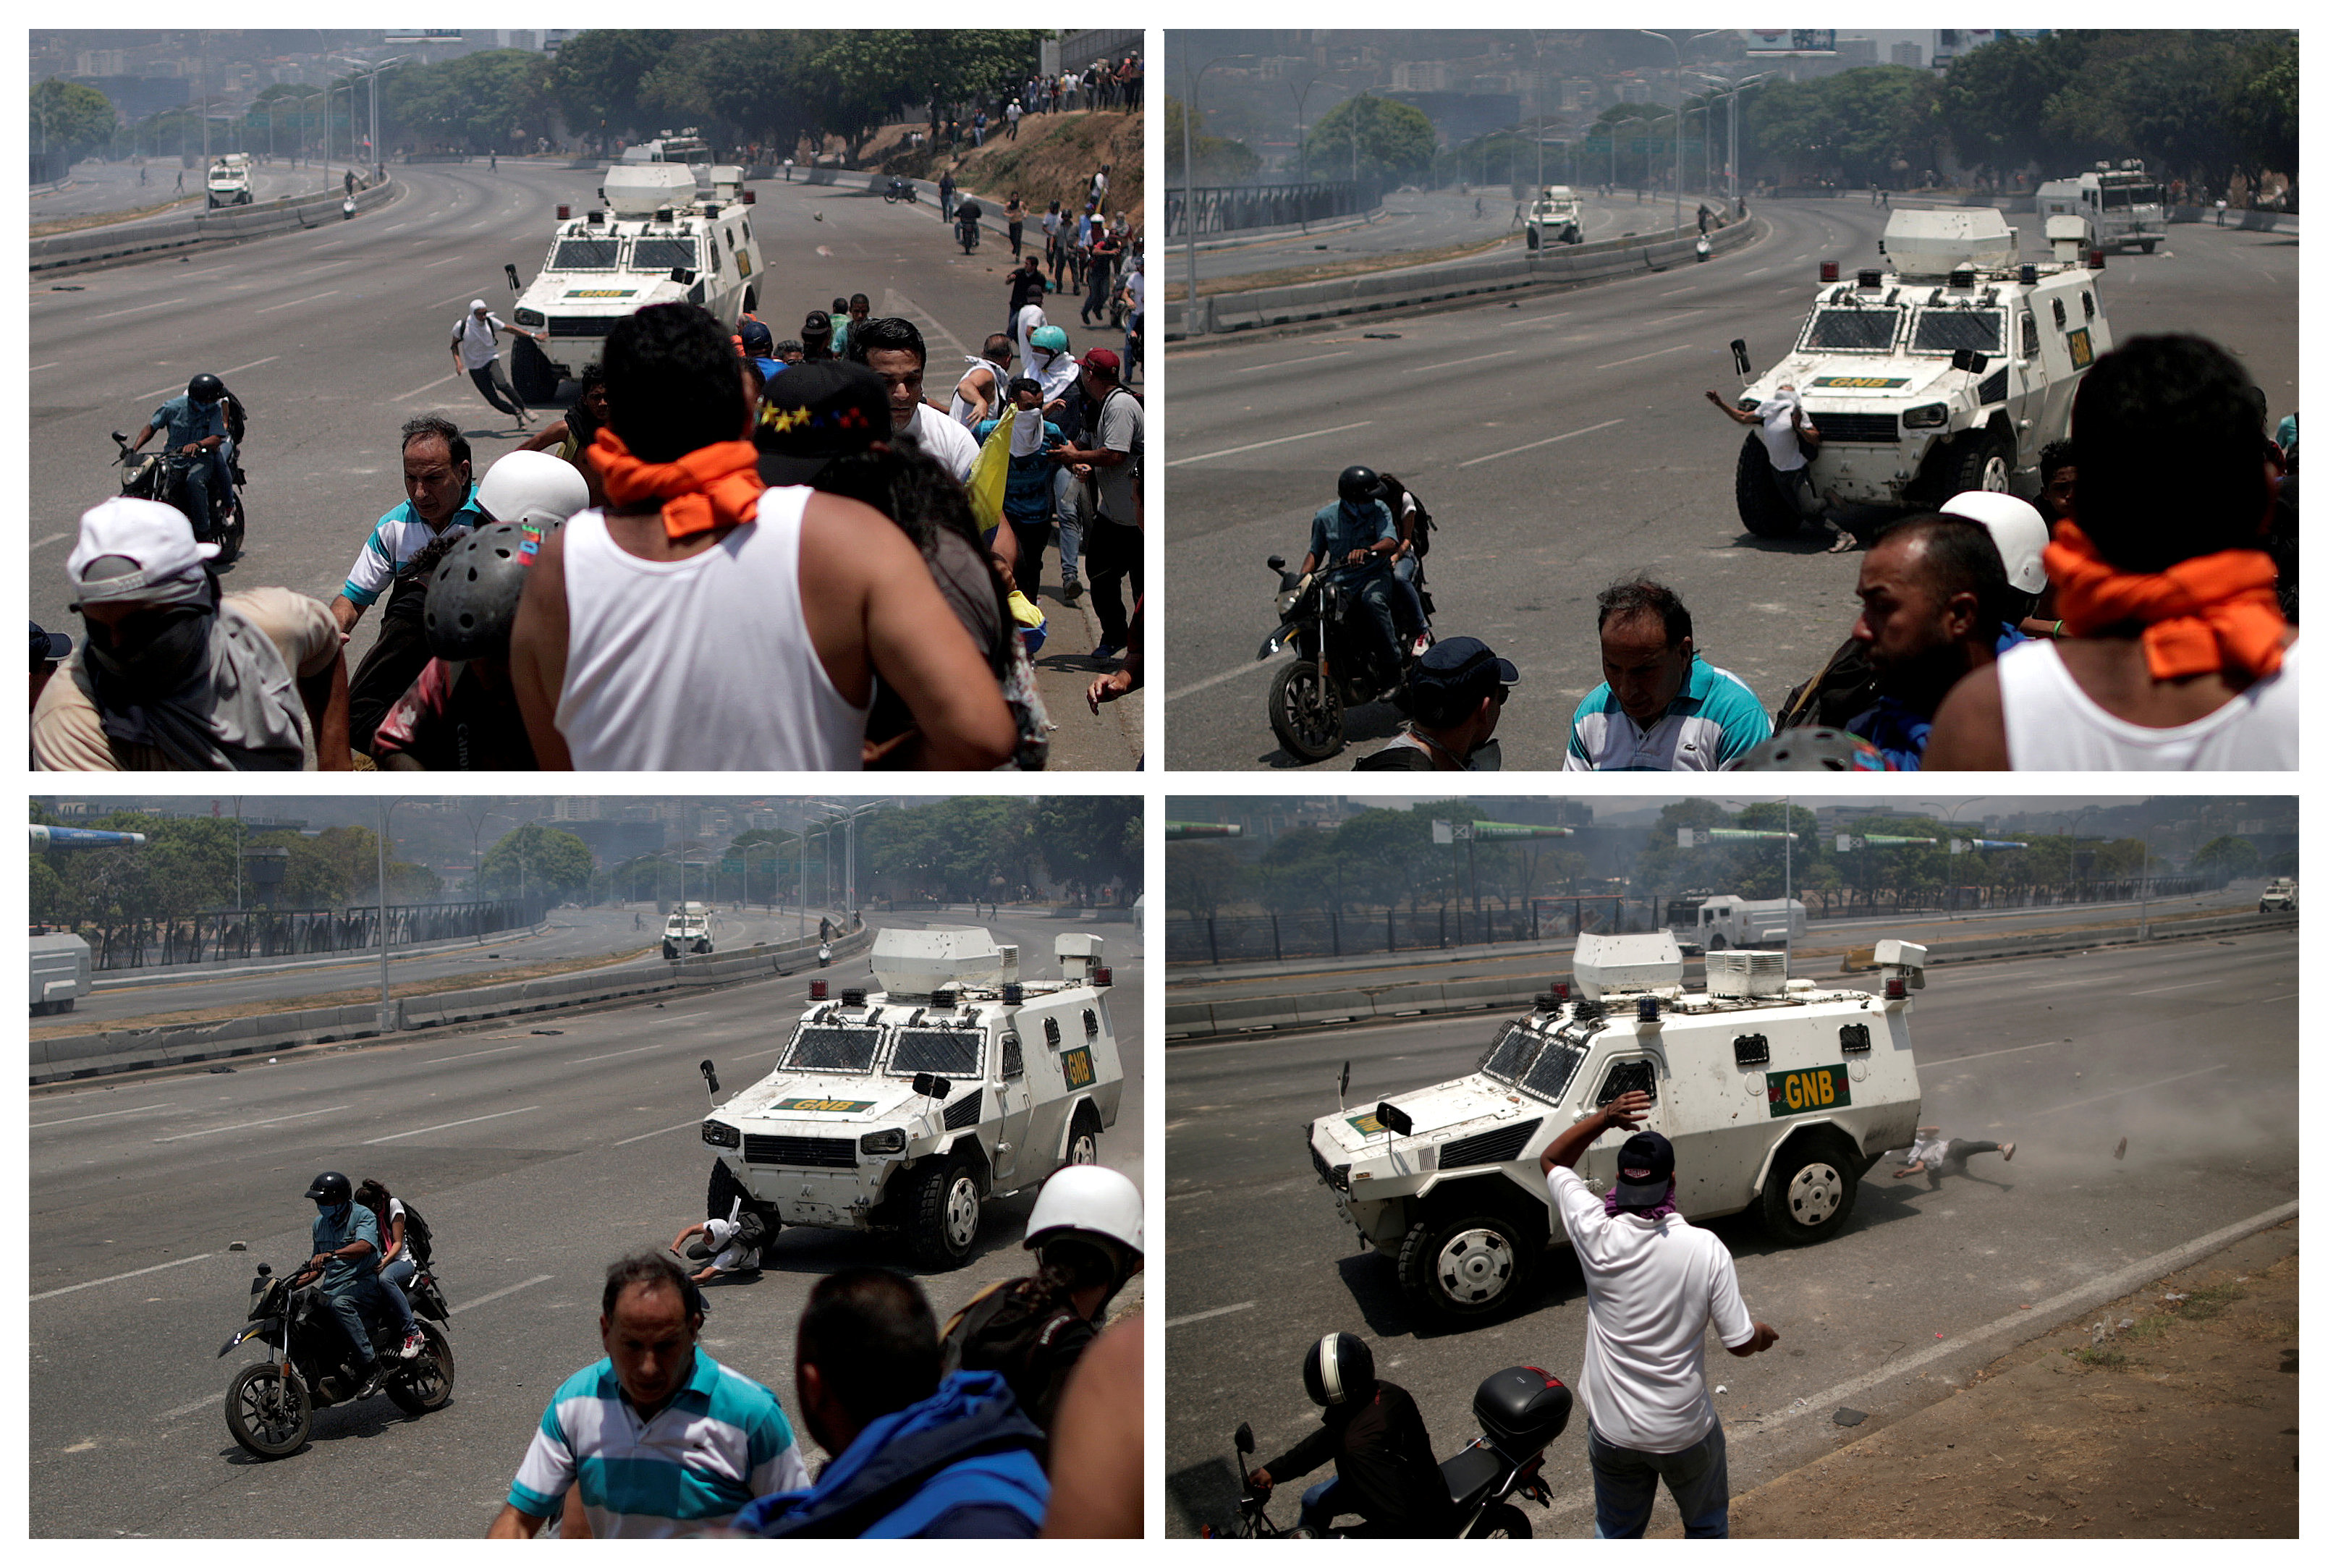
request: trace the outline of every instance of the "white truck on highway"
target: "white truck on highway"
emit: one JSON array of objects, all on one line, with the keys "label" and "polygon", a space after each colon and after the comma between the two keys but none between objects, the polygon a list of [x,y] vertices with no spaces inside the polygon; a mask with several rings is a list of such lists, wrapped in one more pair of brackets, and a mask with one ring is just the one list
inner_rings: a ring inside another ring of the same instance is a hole
[{"label": "white truck on highway", "polygon": [[89,993],[92,964],[88,942],[72,933],[34,935],[30,940],[30,1011],[33,1016],[70,1012],[78,999]]},{"label": "white truck on highway", "polygon": [[1533,251],[1555,244],[1575,244],[1582,241],[1583,213],[1581,201],[1572,188],[1563,185],[1544,186],[1529,209],[1526,223],[1526,247]]},{"label": "white truck on highway", "polygon": [[[1645,1124],[1673,1141],[1679,1210],[1692,1221],[1756,1208],[1779,1241],[1797,1245],[1829,1239],[1848,1224],[1860,1179],[1888,1151],[1911,1143],[1922,1106],[1909,1028],[1910,989],[1922,986],[1925,949],[1893,939],[1877,944],[1881,982],[1873,993],[1788,978],[1783,953],[1740,949],[1708,954],[1703,991],[1684,989],[1682,955],[1671,933],[1577,938],[1573,999],[1564,984],[1538,995],[1534,1012],[1502,1025],[1472,1075],[1317,1119],[1307,1134],[1312,1166],[1361,1238],[1394,1261],[1401,1290],[1420,1310],[1441,1320],[1473,1322],[1522,1303],[1546,1245],[1566,1240],[1537,1160],[1557,1134],[1629,1089],[1652,1095]],[[1579,1174],[1605,1192],[1622,1138],[1602,1137],[1580,1160]]]},{"label": "white truck on highway", "polygon": [[711,167],[709,194],[699,196],[694,170],[677,161],[619,162],[606,171],[599,193],[603,204],[573,217],[570,203],[559,205],[557,228],[542,268],[518,300],[512,320],[519,327],[549,334],[546,344],[523,336],[514,339],[511,368],[513,385],[522,399],[536,405],[554,398],[560,380],[577,378],[586,366],[601,360],[606,334],[617,320],[650,305],[681,302],[700,305],[731,330],[757,305],[756,286],[762,259],[754,238],[741,168],[729,164]]},{"label": "white truck on highway", "polygon": [[[1887,507],[1937,506],[1964,490],[1992,490],[2034,495],[2041,450],[2068,434],[2073,394],[2087,368],[2113,343],[2081,219],[2057,215],[2045,224],[2051,260],[2020,260],[2017,232],[1992,208],[1894,211],[1882,240],[1889,268],[1862,268],[1852,282],[1839,280],[1836,262],[1821,263],[1821,285],[1791,352],[1746,389],[1737,406],[1751,412],[1789,386],[1820,438],[1809,465],[1812,490],[1846,503]],[[1746,529],[1761,537],[1783,537],[1797,531],[1800,520],[1776,482],[1760,431],[1751,431],[1741,446],[1735,479],[1736,508]],[[1732,344],[1741,374],[1752,375],[1742,339]]]},{"label": "white truck on highway", "polygon": [[2138,159],[2127,159],[2114,166],[2106,160],[2072,178],[2042,183],[2036,193],[2036,210],[2040,222],[2066,214],[2085,220],[2094,244],[2103,249],[2154,251],[2166,236],[2166,218],[2159,187]]},{"label": "white truck on highway", "polygon": [[2267,883],[2258,899],[2258,912],[2296,912],[2298,906],[2298,884],[2295,878],[2276,877]]},{"label": "white truck on highway", "polygon": [[[1015,945],[998,944],[984,928],[879,931],[870,958],[878,990],[843,989],[834,1000],[823,978],[811,981],[811,1000],[769,1075],[718,1106],[702,1122],[702,1140],[717,1152],[707,1193],[707,1216],[728,1219],[740,1203],[759,1215],[771,1236],[783,1224],[901,1235],[923,1268],[959,1268],[973,1254],[983,1201],[1037,1187],[1063,1165],[1097,1163],[1101,1134],[1116,1123],[1124,1078],[1107,997],[1112,980],[1099,935],[1060,934],[1054,946],[1062,979],[1022,980]],[[720,1092],[712,1063],[701,1065],[713,1095]]]},{"label": "white truck on highway", "polygon": [[700,902],[686,901],[676,906],[667,915],[662,940],[662,956],[668,961],[690,954],[709,954],[714,951],[711,915],[707,906]]},{"label": "white truck on highway", "polygon": [[1735,947],[1765,947],[1803,939],[1807,934],[1807,910],[1802,901],[1788,899],[1747,900],[1730,895],[1715,895],[1700,902],[1691,928],[1674,932],[1685,949],[1693,945],[1702,952],[1718,952]]},{"label": "white truck on highway", "polygon": [[250,203],[253,200],[251,162],[247,154],[230,153],[214,159],[208,167],[206,177],[206,209]]}]

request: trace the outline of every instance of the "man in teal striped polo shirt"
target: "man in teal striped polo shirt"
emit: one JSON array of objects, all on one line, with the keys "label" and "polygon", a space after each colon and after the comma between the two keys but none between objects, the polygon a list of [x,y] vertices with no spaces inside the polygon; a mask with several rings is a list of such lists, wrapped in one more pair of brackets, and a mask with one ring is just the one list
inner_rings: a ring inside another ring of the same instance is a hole
[{"label": "man in teal striped polo shirt", "polygon": [[1573,715],[1563,765],[1564,771],[1653,771],[1706,772],[1724,770],[1772,735],[1770,721],[1754,694],[1739,678],[1696,655],[1691,615],[1673,590],[1645,577],[1613,584],[1598,596],[1599,633],[1604,681],[1587,695]]},{"label": "man in teal striped polo shirt", "polygon": [[756,1496],[805,1488],[809,1478],[790,1424],[771,1390],[718,1364],[695,1344],[703,1320],[697,1295],[681,1267],[666,1254],[639,1254],[611,1266],[602,1299],[601,1331],[607,1357],[568,1379],[554,1394],[489,1537],[530,1538],[560,1507],[570,1485],[577,1484],[593,1537],[651,1538],[696,1535],[719,1529]]}]

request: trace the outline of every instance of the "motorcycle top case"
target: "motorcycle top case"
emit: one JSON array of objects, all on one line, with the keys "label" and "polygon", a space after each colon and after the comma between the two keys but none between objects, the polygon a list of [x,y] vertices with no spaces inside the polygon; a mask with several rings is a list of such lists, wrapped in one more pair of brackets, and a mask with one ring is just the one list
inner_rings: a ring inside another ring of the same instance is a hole
[{"label": "motorcycle top case", "polygon": [[1570,1417],[1574,1399],[1570,1389],[1552,1376],[1532,1366],[1512,1366],[1492,1375],[1481,1383],[1474,1395],[1473,1413],[1489,1441],[1508,1456],[1523,1457],[1546,1448],[1563,1433]]}]

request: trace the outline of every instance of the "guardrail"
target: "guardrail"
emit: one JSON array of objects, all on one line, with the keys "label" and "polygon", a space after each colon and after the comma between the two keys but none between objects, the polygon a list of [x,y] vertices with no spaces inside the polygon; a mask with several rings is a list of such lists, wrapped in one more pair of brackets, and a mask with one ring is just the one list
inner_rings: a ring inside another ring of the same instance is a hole
[{"label": "guardrail", "polygon": [[[379,1005],[376,1001],[356,1005],[251,1014],[208,1024],[110,1030],[30,1040],[31,1083],[35,1085],[114,1074],[224,1060],[297,1047],[383,1037]],[[814,964],[817,942],[782,947],[757,946],[737,954],[712,954],[634,968],[605,970],[396,999],[391,1032],[416,1030],[611,1001],[695,987],[741,983]],[[875,930],[868,926],[832,942],[835,962],[869,951]]]},{"label": "guardrail", "polygon": [[[1165,1038],[1168,1044],[1261,1032],[1296,1032],[1352,1022],[1525,1008],[1551,980],[1566,972],[1548,964],[1543,973],[1427,982],[1396,983],[1313,992],[1187,1002],[1166,1001]],[[2294,914],[2241,915],[2181,923],[2143,939],[2137,923],[2048,936],[1971,938],[1928,944],[1928,962],[1934,964],[2022,956],[2289,928],[2298,924]]]},{"label": "guardrail", "polygon": [[[345,192],[335,190],[240,208],[226,208],[147,221],[41,237],[28,241],[29,271],[37,274],[125,262],[171,252],[233,243],[246,239],[339,221]],[[403,187],[392,179],[356,192],[354,198],[359,214],[374,211],[401,196]]]},{"label": "guardrail", "polygon": [[[1446,301],[1660,271],[1694,262],[1696,231],[1693,226],[1559,248],[1266,288],[1197,296],[1204,335],[1419,306]],[[1738,249],[1767,230],[1760,218],[1711,231],[1710,248],[1716,256]],[[1186,337],[1185,302],[1170,302],[1166,308],[1167,340]]]}]

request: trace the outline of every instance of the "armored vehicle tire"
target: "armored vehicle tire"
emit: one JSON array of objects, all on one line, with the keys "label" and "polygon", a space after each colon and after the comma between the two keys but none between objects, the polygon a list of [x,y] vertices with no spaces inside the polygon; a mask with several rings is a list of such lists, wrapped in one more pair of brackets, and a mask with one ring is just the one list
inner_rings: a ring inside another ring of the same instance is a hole
[{"label": "armored vehicle tire", "polygon": [[428,1347],[414,1365],[418,1368],[408,1376],[392,1378],[384,1390],[392,1403],[408,1414],[418,1415],[443,1409],[451,1401],[455,1372],[453,1354],[446,1336],[433,1324],[423,1322],[417,1324]]},{"label": "armored vehicle tire", "polygon": [[1092,1165],[1097,1163],[1097,1141],[1103,1130],[1099,1115],[1094,1107],[1087,1103],[1077,1109],[1070,1128],[1065,1163],[1069,1165]]},{"label": "armored vehicle tire", "polygon": [[1526,249],[1531,251],[1535,251],[1540,249],[1540,241],[1539,231],[1532,225],[1526,231]]},{"label": "armored vehicle tire", "polygon": [[723,1160],[715,1157],[707,1186],[706,1219],[728,1219],[739,1198],[748,1206],[754,1201],[744,1186]]},{"label": "armored vehicle tire", "polygon": [[2154,254],[2156,249],[2157,241],[2154,239],[2141,241],[2141,249],[2145,255]]},{"label": "armored vehicle tire", "polygon": [[909,1243],[915,1263],[927,1270],[944,1271],[959,1268],[969,1261],[976,1244],[981,1207],[975,1170],[968,1160],[956,1154],[942,1164],[932,1160],[915,1172],[908,1221]]},{"label": "armored vehicle tire", "polygon": [[662,957],[666,960],[675,960],[680,956],[676,944],[667,939],[662,943]]},{"label": "armored vehicle tire", "polygon": [[1955,456],[1954,477],[1946,494],[1952,495],[1970,491],[2012,492],[2012,453],[2005,440],[1994,433],[1985,433],[1976,438],[1960,443]]},{"label": "armored vehicle tire", "polygon": [[228,1428],[239,1445],[260,1459],[278,1459],[296,1452],[307,1441],[312,1423],[312,1406],[304,1387],[286,1380],[277,1364],[268,1359],[247,1367],[233,1379],[226,1394],[225,1412]]},{"label": "armored vehicle tire", "polygon": [[1294,661],[1278,671],[1272,679],[1268,698],[1270,721],[1273,732],[1288,752],[1306,762],[1320,761],[1341,750],[1343,743],[1342,711],[1338,695],[1325,681],[1316,662],[1306,659]]},{"label": "armored vehicle tire", "polygon": [[557,371],[536,343],[529,337],[513,338],[511,367],[512,386],[521,399],[530,407],[547,403],[556,396],[560,380]]},{"label": "armored vehicle tire", "polygon": [[1511,1504],[1497,1504],[1485,1510],[1467,1538],[1526,1540],[1532,1537],[1531,1526],[1525,1513]]},{"label": "armored vehicle tire", "polygon": [[1788,538],[1799,531],[1801,519],[1779,485],[1769,462],[1768,450],[1758,434],[1750,431],[1740,452],[1735,478],[1735,500],[1740,519],[1750,533],[1761,538]]},{"label": "armored vehicle tire", "polygon": [[1789,1244],[1802,1245],[1827,1239],[1843,1229],[1854,1207],[1860,1161],[1838,1146],[1833,1135],[1792,1139],[1774,1160],[1762,1193],[1762,1214],[1773,1237]]},{"label": "armored vehicle tire", "polygon": [[1725,951],[1729,946],[1726,937],[1717,933],[1707,945],[1708,951]]},{"label": "armored vehicle tire", "polygon": [[1397,1268],[1402,1291],[1416,1309],[1443,1321],[1475,1322],[1500,1311],[1523,1296],[1534,1272],[1535,1248],[1517,1225],[1502,1215],[1470,1208],[1459,1202],[1444,1205],[1410,1226],[1400,1249]]}]

